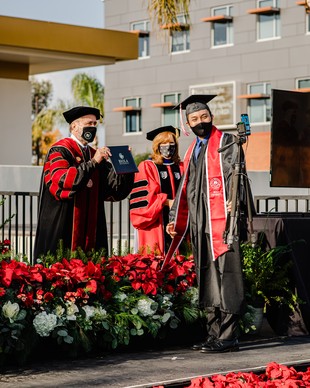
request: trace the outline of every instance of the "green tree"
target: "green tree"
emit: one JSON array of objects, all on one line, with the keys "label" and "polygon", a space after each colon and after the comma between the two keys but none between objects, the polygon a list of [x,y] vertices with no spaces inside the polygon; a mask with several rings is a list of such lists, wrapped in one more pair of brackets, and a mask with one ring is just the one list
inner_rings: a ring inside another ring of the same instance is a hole
[{"label": "green tree", "polygon": [[104,87],[99,80],[85,73],[79,73],[72,78],[71,85],[71,89],[75,100],[77,104],[85,105],[94,107],[99,109],[103,115],[104,109]]},{"label": "green tree", "polygon": [[39,165],[43,164],[44,158],[51,144],[57,141],[62,136],[59,130],[54,128],[56,119],[60,113],[57,110],[44,108],[36,115],[34,120],[32,124],[32,140],[33,154],[36,158],[35,163],[33,164]]},{"label": "green tree", "polygon": [[[89,75],[85,73],[79,73],[72,78],[71,85],[71,89],[75,100],[78,105],[85,105],[94,107],[99,109],[102,115],[104,116],[104,87],[98,79]],[[94,147],[98,146],[98,140],[97,135],[94,142]]]},{"label": "green tree", "polygon": [[54,129],[56,116],[57,118],[60,113],[56,110],[48,108],[52,98],[53,91],[51,82],[44,80],[40,82],[33,77],[30,77],[32,97],[32,152],[35,160],[34,160],[33,164],[39,165],[43,163],[43,159],[47,152],[48,144],[52,141],[56,141],[60,136],[60,132]]},{"label": "green tree", "polygon": [[51,82],[43,80],[42,82],[38,81],[33,77],[30,78],[31,85],[32,107],[32,114],[34,119],[43,109],[47,107],[52,98],[52,92],[53,94],[52,86]]}]

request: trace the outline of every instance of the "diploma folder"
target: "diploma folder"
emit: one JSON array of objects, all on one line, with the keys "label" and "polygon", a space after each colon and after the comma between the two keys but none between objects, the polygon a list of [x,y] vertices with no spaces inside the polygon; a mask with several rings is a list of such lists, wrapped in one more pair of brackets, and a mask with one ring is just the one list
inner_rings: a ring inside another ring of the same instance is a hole
[{"label": "diploma folder", "polygon": [[110,152],[111,153],[110,160],[113,166],[116,173],[118,174],[122,174],[133,173],[138,172],[138,169],[136,165],[131,152],[129,149],[128,145],[123,145],[125,146],[109,146]]}]

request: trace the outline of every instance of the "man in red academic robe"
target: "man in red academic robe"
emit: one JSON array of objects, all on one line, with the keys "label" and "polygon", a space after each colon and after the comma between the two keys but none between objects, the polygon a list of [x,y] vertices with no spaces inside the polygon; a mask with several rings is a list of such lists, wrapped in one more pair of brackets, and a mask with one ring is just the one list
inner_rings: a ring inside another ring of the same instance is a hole
[{"label": "man in red academic robe", "polygon": [[54,144],[49,151],[44,164],[40,190],[38,222],[34,250],[34,259],[37,260],[40,256],[48,253],[55,254],[61,239],[64,248],[74,251],[79,247],[85,252],[101,249],[108,253],[107,231],[104,208],[104,201],[120,201],[128,196],[133,186],[134,174],[116,174],[111,164],[107,160],[111,154],[107,147],[103,147],[96,150],[88,145],[95,139],[100,112],[97,108],[78,106],[63,113],[65,119],[70,125],[70,137],[62,139]]}]

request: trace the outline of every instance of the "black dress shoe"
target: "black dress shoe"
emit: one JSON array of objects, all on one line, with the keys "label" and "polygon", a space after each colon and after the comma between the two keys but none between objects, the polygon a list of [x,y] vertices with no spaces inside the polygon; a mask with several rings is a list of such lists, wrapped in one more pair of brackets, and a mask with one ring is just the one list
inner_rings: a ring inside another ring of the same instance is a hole
[{"label": "black dress shoe", "polygon": [[212,343],[208,345],[201,348],[201,352],[206,353],[217,353],[232,352],[239,351],[239,345],[238,340],[219,340],[217,339]]},{"label": "black dress shoe", "polygon": [[217,338],[212,335],[209,335],[206,339],[205,341],[198,343],[194,344],[191,348],[193,350],[202,350],[202,348],[207,347],[213,343],[216,339]]}]

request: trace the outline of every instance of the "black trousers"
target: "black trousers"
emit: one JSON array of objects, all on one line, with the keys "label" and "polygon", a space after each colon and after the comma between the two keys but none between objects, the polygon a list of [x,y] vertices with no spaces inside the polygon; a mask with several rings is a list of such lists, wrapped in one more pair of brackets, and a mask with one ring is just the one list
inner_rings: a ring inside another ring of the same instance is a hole
[{"label": "black trousers", "polygon": [[213,309],[207,309],[208,314],[207,315],[207,329],[208,335],[212,335],[220,340],[235,340],[238,336],[238,323],[240,316],[235,314],[226,313],[217,308]]}]

